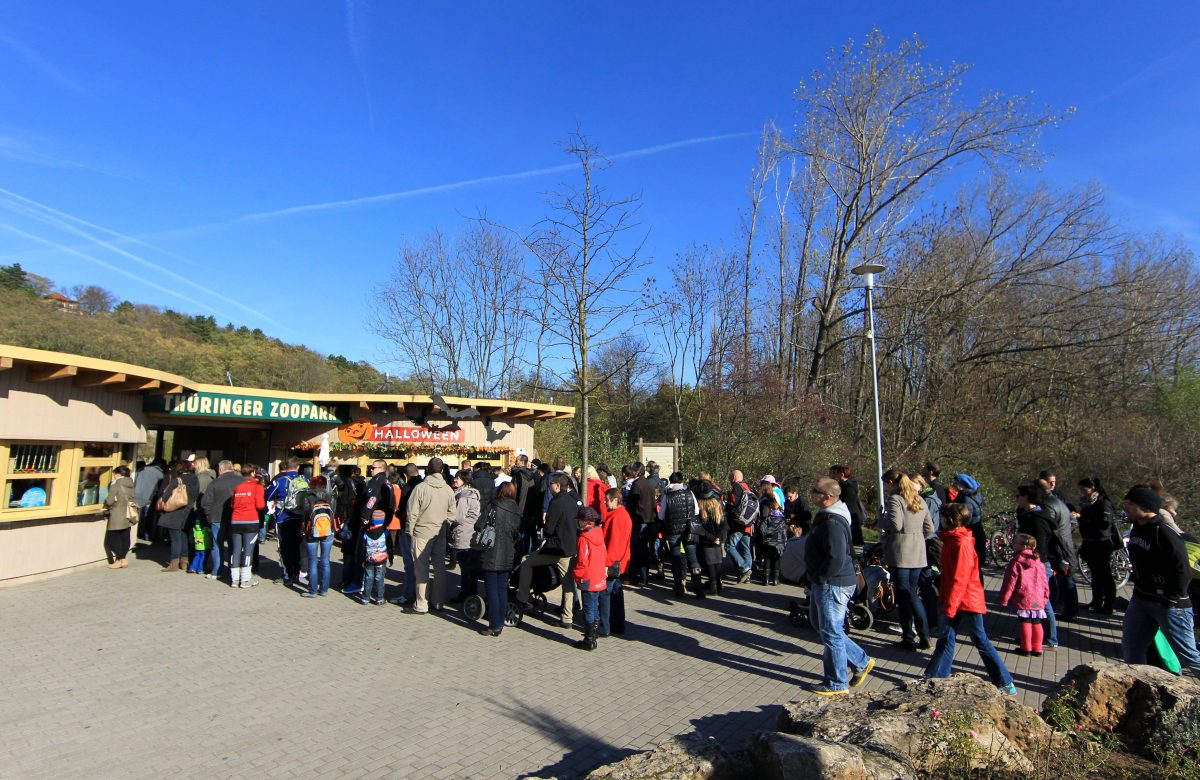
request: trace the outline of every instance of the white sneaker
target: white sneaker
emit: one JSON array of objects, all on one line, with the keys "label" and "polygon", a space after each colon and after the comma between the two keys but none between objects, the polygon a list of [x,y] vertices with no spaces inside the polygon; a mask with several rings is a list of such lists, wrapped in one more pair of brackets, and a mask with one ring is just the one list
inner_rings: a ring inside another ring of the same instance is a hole
[{"label": "white sneaker", "polygon": [[252,580],[246,581],[241,581],[239,588],[251,588],[257,586],[260,582],[257,580]]}]

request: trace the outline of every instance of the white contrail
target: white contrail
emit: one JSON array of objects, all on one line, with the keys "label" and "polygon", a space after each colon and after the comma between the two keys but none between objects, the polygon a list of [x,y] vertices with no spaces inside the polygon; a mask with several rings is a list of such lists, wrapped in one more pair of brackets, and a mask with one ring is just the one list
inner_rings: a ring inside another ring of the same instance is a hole
[{"label": "white contrail", "polygon": [[[578,169],[578,161],[513,173],[487,176],[400,191],[340,200],[296,206],[250,214],[224,221],[150,234],[145,237],[157,239],[188,237],[237,226],[304,214],[358,208],[424,195],[440,193],[482,185],[538,177]],[[746,132],[702,137],[673,142],[607,155],[610,160],[628,159],[647,156],[686,147],[760,135],[760,131]]]},{"label": "white contrail", "polygon": [[[87,221],[7,190],[0,187],[0,195],[8,198],[9,202],[0,201],[0,205],[62,230],[69,232],[103,248],[127,258],[158,273],[198,290],[257,318],[279,327],[284,325],[264,313],[203,285],[185,276],[123,249],[74,226],[71,222],[112,236],[117,239],[157,251],[163,251],[136,238]],[[163,252],[177,259],[195,265],[193,261],[171,253]]]},{"label": "white contrail", "polygon": [[44,76],[65,88],[80,93],[84,92],[81,86],[67,76],[54,65],[28,46],[0,29],[0,43],[11,49],[20,56],[35,69],[41,72]]},{"label": "white contrail", "polygon": [[360,9],[358,0],[344,0],[347,42],[365,93],[369,122],[374,129],[374,121],[373,100],[369,81],[367,75],[365,55],[366,44],[364,40],[366,33],[366,29],[370,9],[364,1]]},{"label": "white contrail", "polygon": [[1200,38],[1192,40],[1160,57],[1138,70],[1135,74],[1127,78],[1096,100],[1095,104],[1103,103],[1129,90],[1155,78],[1163,76],[1177,69],[1200,43]]},{"label": "white contrail", "polygon": [[73,248],[27,232],[6,223],[0,222],[0,228],[26,239],[94,263],[115,273],[125,276],[160,292],[182,300],[207,311],[224,316],[221,312],[202,302],[189,297],[138,275],[121,266],[116,265],[79,251]]}]

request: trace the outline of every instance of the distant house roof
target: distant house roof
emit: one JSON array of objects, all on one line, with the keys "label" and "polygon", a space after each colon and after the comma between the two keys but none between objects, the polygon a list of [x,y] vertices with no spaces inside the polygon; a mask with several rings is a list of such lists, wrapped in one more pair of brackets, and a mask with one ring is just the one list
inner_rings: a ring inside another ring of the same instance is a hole
[{"label": "distant house roof", "polygon": [[46,297],[46,299],[64,303],[73,304],[78,303],[78,301],[72,299],[59,292],[55,291],[50,293]]}]

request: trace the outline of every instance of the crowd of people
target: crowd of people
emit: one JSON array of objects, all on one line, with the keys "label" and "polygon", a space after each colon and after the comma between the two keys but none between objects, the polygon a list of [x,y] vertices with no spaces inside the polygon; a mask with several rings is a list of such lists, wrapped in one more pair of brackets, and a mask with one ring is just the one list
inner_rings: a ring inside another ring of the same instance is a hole
[{"label": "crowd of people", "polygon": [[[602,637],[624,632],[624,588],[648,587],[656,577],[670,584],[676,598],[721,596],[727,581],[740,585],[757,574],[766,588],[786,583],[806,589],[808,620],[822,642],[824,679],[812,692],[839,695],[864,682],[876,663],[845,631],[847,611],[863,584],[861,560],[869,550],[881,560],[895,593],[901,650],[927,654],[926,676],[949,676],[960,632],[970,636],[992,681],[1006,694],[1016,694],[1011,675],[984,628],[987,606],[982,569],[988,544],[981,484],[967,473],[944,482],[936,462],[911,473],[893,468],[883,474],[880,509],[867,511],[850,467],[835,463],[822,478],[781,484],[769,473],[752,485],[738,469],[720,481],[704,471],[687,480],[679,471],[662,478],[655,463],[569,469],[562,460],[542,463],[521,453],[507,469],[463,460],[456,470],[436,456],[425,465],[373,462],[364,475],[357,466],[313,470],[290,458],[273,478],[256,465],[219,461],[214,470],[204,457],[139,465],[135,479],[121,467],[108,496],[110,568],[125,567],[132,525],[148,541],[165,535],[169,551],[163,571],[197,573],[241,589],[255,587],[261,544],[273,533],[278,545],[278,580],[310,599],[329,594],[333,546],[341,547],[340,591],[368,605],[386,605],[388,570],[401,558],[403,589],[390,600],[409,615],[425,615],[476,597],[484,600],[487,625],[478,632],[494,638],[530,609],[535,594],[559,592],[557,626],[571,630],[579,609],[584,635],[575,645],[593,651]],[[1182,533],[1176,521],[1179,506],[1158,483],[1135,485],[1124,495],[1122,515],[1098,478],[1080,479],[1077,506],[1061,494],[1055,474],[1046,472],[1016,489],[1016,530],[997,600],[1018,618],[1017,654],[1037,656],[1058,646],[1062,621],[1074,620],[1080,609],[1075,579],[1083,558],[1091,572],[1093,613],[1104,616],[1124,607],[1122,654],[1127,662],[1144,663],[1156,644],[1190,674],[1200,674],[1191,599],[1200,541]],[[1113,551],[1127,547],[1132,566],[1133,595],[1120,602],[1109,563]],[[447,599],[447,570],[459,569],[459,593]],[[864,546],[864,528],[878,528],[879,542]],[[1121,520],[1133,524],[1125,542]]]}]

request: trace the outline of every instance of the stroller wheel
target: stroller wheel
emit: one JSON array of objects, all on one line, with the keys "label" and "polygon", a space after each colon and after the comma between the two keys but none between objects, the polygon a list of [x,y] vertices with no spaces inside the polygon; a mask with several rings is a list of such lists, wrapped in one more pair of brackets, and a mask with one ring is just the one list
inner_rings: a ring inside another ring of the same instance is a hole
[{"label": "stroller wheel", "polygon": [[801,604],[795,600],[789,602],[789,619],[792,624],[803,629],[809,625],[807,610],[803,608]]},{"label": "stroller wheel", "polygon": [[871,628],[874,620],[873,615],[869,608],[865,604],[851,603],[848,608],[847,613],[847,626],[856,631],[865,631]]},{"label": "stroller wheel", "polygon": [[546,596],[541,593],[532,593],[530,599],[530,612],[535,615],[542,615],[546,610],[548,606],[548,602]]},{"label": "stroller wheel", "polygon": [[478,620],[484,615],[485,609],[485,603],[481,596],[473,595],[464,600],[462,607],[462,611],[465,618],[473,622]]},{"label": "stroller wheel", "polygon": [[510,602],[505,617],[504,624],[508,627],[515,627],[520,625],[523,619],[523,615],[520,609],[514,602]]}]

